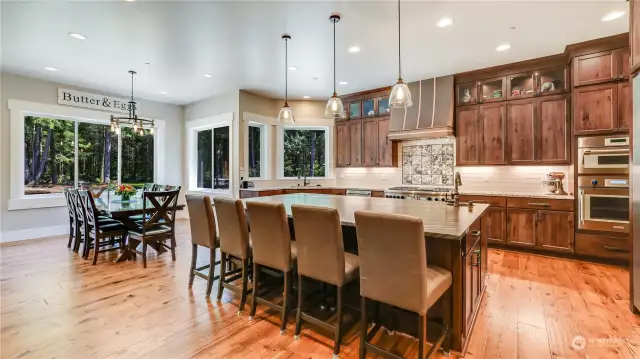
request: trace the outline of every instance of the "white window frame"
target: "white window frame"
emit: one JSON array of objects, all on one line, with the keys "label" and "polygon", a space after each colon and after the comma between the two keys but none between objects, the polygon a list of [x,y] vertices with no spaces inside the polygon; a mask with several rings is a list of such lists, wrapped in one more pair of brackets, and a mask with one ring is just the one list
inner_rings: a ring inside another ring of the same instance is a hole
[{"label": "white window frame", "polygon": [[296,125],[284,125],[278,126],[277,147],[277,162],[278,180],[287,180],[298,179],[298,176],[290,177],[284,177],[284,130],[325,130],[325,176],[321,177],[316,176],[312,177],[307,177],[307,179],[314,180],[318,180],[333,179],[333,173],[331,160],[333,157],[333,150],[331,145],[332,141],[332,126]]},{"label": "white window frame", "polygon": [[[109,125],[110,113],[101,111],[91,110],[65,106],[53,105],[9,99],[8,104],[10,115],[10,184],[10,192],[8,202],[8,210],[21,210],[39,208],[62,207],[66,206],[63,193],[34,195],[24,195],[24,120],[26,116],[32,116],[71,121],[75,121],[74,148],[74,184],[77,188],[78,174],[77,150],[78,140],[77,124],[81,122],[86,123]],[[154,138],[154,182],[160,182],[164,180],[164,164],[157,159],[164,157],[165,120],[155,119],[156,128]],[[118,177],[120,174],[120,163],[118,169]],[[118,141],[120,147],[122,141]]]},{"label": "white window frame", "polygon": [[[264,180],[269,178],[269,149],[267,145],[269,137],[270,126],[267,124],[258,122],[248,121],[247,123],[245,140],[244,157],[246,172],[246,178],[249,180]],[[260,128],[260,176],[256,177],[252,177],[249,175],[250,171],[249,156],[249,127],[256,127]]]},{"label": "white window frame", "polygon": [[[237,192],[236,169],[238,161],[238,153],[236,143],[239,128],[234,120],[233,113],[229,113],[187,122],[187,144],[189,172],[188,182],[190,191],[214,194],[220,194],[229,195]],[[228,126],[229,128],[229,189],[218,189],[202,188],[197,186],[197,136],[198,132]]]}]

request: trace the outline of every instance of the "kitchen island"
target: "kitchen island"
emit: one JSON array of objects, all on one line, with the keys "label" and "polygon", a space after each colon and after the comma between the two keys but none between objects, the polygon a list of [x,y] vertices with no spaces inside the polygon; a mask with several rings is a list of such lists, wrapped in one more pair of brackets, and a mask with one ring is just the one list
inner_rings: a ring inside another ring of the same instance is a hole
[{"label": "kitchen island", "polygon": [[[402,201],[393,199],[365,197],[351,197],[337,195],[299,193],[242,199],[244,201],[279,202],[284,204],[287,215],[291,217],[291,205],[296,204],[317,206],[337,209],[342,223],[346,251],[357,252],[354,211],[369,211],[410,215],[421,218],[424,224],[424,232],[427,243],[427,262],[452,271],[453,283],[449,298],[445,296],[429,310],[428,317],[446,323],[451,331],[451,349],[464,354],[466,350],[484,291],[487,268],[487,241],[482,229],[486,224],[483,218],[489,204],[477,204],[470,207],[464,206],[458,207],[448,206],[441,202],[415,201]],[[405,312],[393,311],[397,320],[389,322],[393,329],[415,335],[417,319],[411,314]],[[428,331],[429,336],[439,334]]]}]

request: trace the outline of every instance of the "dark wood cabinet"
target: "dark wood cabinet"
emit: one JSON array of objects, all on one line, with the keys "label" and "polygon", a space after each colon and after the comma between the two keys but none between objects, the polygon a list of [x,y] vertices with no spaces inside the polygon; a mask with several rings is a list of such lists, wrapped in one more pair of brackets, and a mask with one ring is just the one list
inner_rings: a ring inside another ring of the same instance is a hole
[{"label": "dark wood cabinet", "polygon": [[632,124],[633,118],[632,107],[632,96],[631,87],[629,82],[625,82],[623,83],[619,83],[617,88],[618,106],[617,115],[618,113],[617,129],[621,131],[629,131]]},{"label": "dark wood cabinet", "polygon": [[618,75],[617,69],[618,65],[618,53],[613,50],[575,57],[573,60],[573,79],[574,87],[604,83],[614,80]]},{"label": "dark wood cabinet", "polygon": [[386,118],[384,119],[380,119],[376,121],[377,127],[378,146],[377,151],[378,166],[387,167],[397,166],[398,160],[398,155],[397,151],[398,145],[389,140],[388,136],[390,128],[390,118]]},{"label": "dark wood cabinet", "polygon": [[335,139],[336,137],[336,157],[336,166],[341,167],[350,166],[350,157],[351,149],[350,142],[349,127],[346,121],[342,121],[340,122],[336,122],[335,128],[336,134]]},{"label": "dark wood cabinet", "polygon": [[363,120],[362,123],[362,165],[365,167],[370,167],[378,165],[378,157],[377,153],[378,149],[378,125],[376,120]]},{"label": "dark wood cabinet", "polygon": [[481,265],[482,259],[481,242],[479,238],[469,234],[467,236],[467,241],[476,240],[464,257],[464,289],[464,331],[468,333],[470,331],[474,316],[479,308],[477,301],[482,291],[482,282]]},{"label": "dark wood cabinet", "polygon": [[457,151],[456,160],[459,165],[480,164],[480,135],[479,106],[474,106],[472,107],[462,107],[457,109],[457,127],[456,131]]},{"label": "dark wood cabinet", "polygon": [[537,210],[537,217],[536,232],[537,246],[541,249],[549,250],[574,253],[574,212],[570,212],[543,210]]},{"label": "dark wood cabinet", "polygon": [[535,138],[536,130],[535,114],[536,110],[536,99],[528,99],[524,100],[512,101],[507,104],[507,140],[508,144],[507,149],[510,164],[529,164],[537,162],[536,155],[536,142]]},{"label": "dark wood cabinet", "polygon": [[536,243],[536,230],[537,210],[529,209],[521,209],[509,208],[507,211],[507,244],[517,246],[535,247]]},{"label": "dark wood cabinet", "polygon": [[565,66],[560,66],[530,71],[523,73],[511,75],[507,77],[507,98],[510,100],[549,95],[566,92],[570,86],[568,82],[568,68]]},{"label": "dark wood cabinet", "polygon": [[618,84],[607,84],[603,85],[575,89],[573,102],[574,110],[574,134],[578,135],[589,134],[612,132],[616,129],[618,121]]},{"label": "dark wood cabinet", "polygon": [[362,121],[347,121],[349,129],[350,147],[350,159],[349,166],[362,166]]},{"label": "dark wood cabinet", "polygon": [[537,100],[537,112],[536,116],[539,138],[536,138],[536,156],[539,162],[548,164],[559,163],[571,163],[570,154],[569,103],[569,97],[566,95],[551,95],[553,96],[542,97]]},{"label": "dark wood cabinet", "polygon": [[506,209],[498,207],[491,207],[488,208],[485,216],[486,220],[486,226],[485,230],[488,243],[493,243],[506,244],[505,230],[506,218]]},{"label": "dark wood cabinet", "polygon": [[640,67],[640,2],[637,0],[633,0],[629,2],[630,10],[630,29],[629,33],[630,39],[630,71],[635,74]]},{"label": "dark wood cabinet", "polygon": [[480,162],[484,164],[505,164],[505,134],[506,130],[505,117],[505,104],[489,104],[480,106],[479,110],[480,120],[480,137],[481,151]]},{"label": "dark wood cabinet", "polygon": [[619,49],[615,50],[618,62],[617,73],[617,79],[628,79],[630,75],[630,51],[629,47]]}]

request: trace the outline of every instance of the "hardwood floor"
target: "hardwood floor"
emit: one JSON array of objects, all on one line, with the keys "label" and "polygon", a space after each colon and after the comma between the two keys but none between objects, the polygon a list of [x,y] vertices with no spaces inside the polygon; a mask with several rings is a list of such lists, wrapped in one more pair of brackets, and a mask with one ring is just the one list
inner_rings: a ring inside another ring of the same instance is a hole
[{"label": "hardwood floor", "polygon": [[[0,247],[1,357],[9,358],[331,358],[332,340],[306,328],[300,341],[293,341],[293,314],[284,336],[279,335],[278,317],[264,311],[261,305],[255,321],[248,321],[248,305],[243,315],[236,316],[239,299],[226,291],[222,304],[204,297],[206,281],[196,278],[193,288],[187,286],[190,257],[188,221],[181,221],[178,227],[178,258],[174,263],[168,254],[149,256],[148,269],[143,269],[141,260],[115,264],[116,252],[101,256],[95,267],[66,248],[66,237],[55,237]],[[617,358],[640,358],[640,318],[629,312],[628,272],[620,268],[490,249],[488,287],[466,358],[476,359]],[[403,355],[415,357],[416,343],[408,339],[389,338],[384,331],[379,340]],[[358,339],[355,327],[346,337],[341,354],[341,358],[358,358]],[[583,349],[572,349],[572,341],[576,335],[584,336]],[[208,258],[203,251],[199,261],[206,265]]]}]

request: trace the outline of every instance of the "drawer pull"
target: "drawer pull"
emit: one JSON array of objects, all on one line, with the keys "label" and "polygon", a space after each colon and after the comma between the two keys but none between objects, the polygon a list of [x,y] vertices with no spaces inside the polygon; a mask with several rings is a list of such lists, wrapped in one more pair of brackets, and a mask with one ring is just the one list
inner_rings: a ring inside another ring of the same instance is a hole
[{"label": "drawer pull", "polygon": [[607,250],[615,252],[621,252],[628,253],[629,251],[625,249],[624,248],[611,246],[606,245],[603,247]]},{"label": "drawer pull", "polygon": [[623,226],[615,225],[611,227],[614,229],[622,229],[626,228]]},{"label": "drawer pull", "polygon": [[472,230],[471,233],[471,235],[476,237],[480,237],[481,233],[481,231],[479,230]]},{"label": "drawer pull", "polygon": [[531,206],[536,206],[549,207],[550,205],[549,203],[535,202],[531,202],[527,204]]}]

